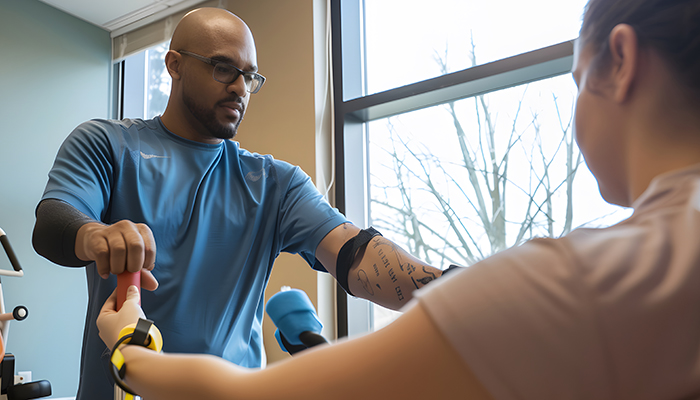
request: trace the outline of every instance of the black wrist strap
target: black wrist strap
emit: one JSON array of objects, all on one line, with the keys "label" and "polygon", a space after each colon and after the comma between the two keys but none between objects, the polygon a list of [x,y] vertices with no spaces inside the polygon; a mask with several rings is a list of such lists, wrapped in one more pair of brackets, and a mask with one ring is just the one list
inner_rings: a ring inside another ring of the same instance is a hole
[{"label": "black wrist strap", "polygon": [[[130,341],[133,336],[133,332],[132,334],[128,334],[120,338],[115,345],[112,351],[111,368],[111,373],[114,383],[127,393],[135,396],[137,395],[123,380],[125,376],[126,372],[126,366],[123,362],[123,357],[117,348],[124,343],[129,343],[129,339]],[[115,354],[119,354],[121,358],[121,362],[120,365],[115,364],[114,360]]]},{"label": "black wrist strap", "polygon": [[140,318],[134,330],[132,338],[128,344],[139,345],[139,346],[148,347],[150,343],[149,331],[152,325],[153,325],[153,321],[146,319]]},{"label": "black wrist strap", "polygon": [[[112,349],[111,366],[111,374],[116,385],[126,392],[134,396],[138,395],[123,381],[126,373],[126,364],[125,364],[119,348],[122,344],[129,344],[147,347],[150,345],[151,341],[149,332],[154,322],[149,320],[140,318],[135,327],[133,333],[126,334],[120,338]],[[115,364],[115,356],[117,356],[118,362]]]},{"label": "black wrist strap", "polygon": [[464,269],[464,267],[452,264],[447,269],[443,270],[441,277],[448,273],[459,270]]},{"label": "black wrist strap", "polygon": [[382,236],[378,231],[371,227],[370,228],[361,230],[357,235],[346,242],[339,251],[336,264],[336,278],[341,287],[349,294],[354,296],[349,289],[348,280],[349,271],[359,250],[363,249],[372,238],[377,235]]}]

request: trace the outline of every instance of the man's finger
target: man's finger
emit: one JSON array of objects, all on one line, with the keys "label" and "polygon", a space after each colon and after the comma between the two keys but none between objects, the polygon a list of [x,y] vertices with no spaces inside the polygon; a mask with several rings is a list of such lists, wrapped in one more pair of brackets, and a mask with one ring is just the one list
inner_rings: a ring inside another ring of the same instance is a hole
[{"label": "man's finger", "polygon": [[110,272],[110,258],[108,252],[100,252],[95,258],[95,262],[98,274],[104,279],[109,278]]},{"label": "man's finger", "polygon": [[141,285],[142,289],[150,291],[154,291],[158,288],[159,284],[157,280],[154,276],[151,271],[147,270],[141,270]]},{"label": "man's finger", "polygon": [[109,249],[109,244],[106,238],[102,236],[100,236],[92,240],[89,253],[87,254],[95,263],[98,274],[104,279],[108,279],[110,272]]},{"label": "man's finger", "polygon": [[126,257],[127,253],[126,244],[126,240],[120,231],[108,236],[109,250],[110,273],[117,275],[126,270]]},{"label": "man's finger", "polygon": [[137,224],[137,227],[142,238],[143,238],[144,248],[144,254],[143,269],[150,270],[154,269],[156,254],[156,243],[153,234],[151,230],[147,225],[143,224]]},{"label": "man's finger", "polygon": [[136,272],[142,269],[144,265],[144,247],[145,249],[144,240],[138,230],[134,230],[132,231],[127,231],[123,233],[125,244],[127,250],[126,255],[126,270],[130,272]]}]

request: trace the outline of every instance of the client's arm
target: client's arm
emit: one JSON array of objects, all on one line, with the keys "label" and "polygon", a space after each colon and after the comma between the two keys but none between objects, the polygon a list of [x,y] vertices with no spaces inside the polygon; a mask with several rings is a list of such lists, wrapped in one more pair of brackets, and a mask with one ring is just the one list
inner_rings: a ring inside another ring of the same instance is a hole
[{"label": "client's arm", "polygon": [[[490,399],[490,397],[439,331],[419,304],[408,310],[402,317],[382,330],[355,339],[309,349],[290,359],[274,364],[263,370],[247,370],[213,356],[199,355],[161,354],[138,346],[127,346],[122,350],[127,368],[126,383],[140,395],[150,400],[207,399],[272,399],[276,398],[309,400],[318,399]],[[114,311],[104,309],[98,322],[102,336],[104,316],[117,315]],[[138,303],[132,301],[131,308]]]}]

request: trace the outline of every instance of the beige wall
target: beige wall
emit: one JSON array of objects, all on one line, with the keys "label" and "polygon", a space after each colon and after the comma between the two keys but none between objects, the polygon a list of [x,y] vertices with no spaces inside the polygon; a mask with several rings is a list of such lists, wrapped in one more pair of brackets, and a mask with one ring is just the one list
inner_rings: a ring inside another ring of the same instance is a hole
[{"label": "beige wall", "polygon": [[[316,115],[315,86],[314,39],[314,2],[323,6],[324,2],[309,0],[229,0],[226,7],[247,22],[253,33],[257,47],[259,71],[267,80],[262,90],[253,96],[236,138],[244,149],[263,154],[271,154],[276,158],[298,165],[316,182]],[[284,285],[304,290],[318,309],[317,275],[300,256],[283,253],[276,262],[266,295],[266,300]],[[273,362],[288,356],[280,350],[274,338],[274,325],[266,314],[263,326],[268,362]]]}]

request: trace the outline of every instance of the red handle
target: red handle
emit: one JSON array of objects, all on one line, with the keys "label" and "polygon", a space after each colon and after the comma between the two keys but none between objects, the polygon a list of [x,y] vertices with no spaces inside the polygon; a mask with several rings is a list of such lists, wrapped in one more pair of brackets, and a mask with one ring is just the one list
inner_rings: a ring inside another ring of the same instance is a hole
[{"label": "red handle", "polygon": [[140,291],[141,287],[141,272],[139,271],[137,272],[124,272],[118,275],[117,276],[117,311],[119,311],[122,305],[126,299],[126,294],[127,290],[131,285],[135,285]]}]

